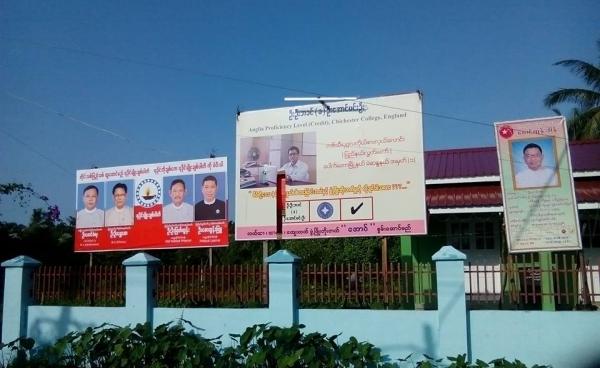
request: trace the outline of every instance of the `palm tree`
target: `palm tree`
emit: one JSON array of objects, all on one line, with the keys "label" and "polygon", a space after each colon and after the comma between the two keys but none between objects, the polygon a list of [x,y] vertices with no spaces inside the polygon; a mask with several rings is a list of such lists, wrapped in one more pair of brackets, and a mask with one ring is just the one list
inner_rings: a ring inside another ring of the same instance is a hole
[{"label": "palm tree", "polygon": [[[567,102],[576,104],[578,106],[572,110],[572,113],[568,120],[569,132],[571,139],[596,139],[600,138],[600,62],[596,65],[583,61],[574,59],[558,61],[553,65],[559,65],[567,67],[576,75],[582,77],[589,89],[581,88],[562,88],[547,95],[543,103],[550,108],[554,107],[559,104]],[[597,40],[597,46],[600,53],[600,40]],[[558,110],[553,110],[560,114]]]}]

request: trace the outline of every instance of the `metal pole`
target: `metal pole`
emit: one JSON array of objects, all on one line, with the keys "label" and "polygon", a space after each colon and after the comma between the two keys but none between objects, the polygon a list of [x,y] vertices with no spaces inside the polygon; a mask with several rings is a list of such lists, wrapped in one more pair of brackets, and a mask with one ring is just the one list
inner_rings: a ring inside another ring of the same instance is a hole
[{"label": "metal pole", "polygon": [[282,241],[281,243],[283,233],[282,229],[283,221],[284,216],[285,218],[286,194],[285,192],[286,188],[286,175],[285,171],[279,171],[277,174],[276,199],[276,230],[277,236],[276,241],[277,249],[281,249]]}]

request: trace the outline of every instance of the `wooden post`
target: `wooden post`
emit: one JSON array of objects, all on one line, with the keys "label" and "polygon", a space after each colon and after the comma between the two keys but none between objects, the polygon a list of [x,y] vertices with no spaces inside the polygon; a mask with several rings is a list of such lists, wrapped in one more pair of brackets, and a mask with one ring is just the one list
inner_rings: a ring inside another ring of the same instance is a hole
[{"label": "wooden post", "polygon": [[383,237],[381,240],[381,250],[382,248],[381,254],[382,272],[383,278],[384,298],[384,302],[387,304],[389,300],[388,299],[389,290],[388,289],[388,255],[387,238]]},{"label": "wooden post", "polygon": [[267,262],[267,257],[269,256],[268,251],[268,242],[267,240],[263,240],[262,245],[262,253],[263,263],[266,264]]},{"label": "wooden post", "polygon": [[383,237],[381,240],[382,249],[381,258],[382,265],[382,269],[387,273],[388,269],[388,254],[387,237]]},{"label": "wooden post", "polygon": [[587,277],[586,266],[583,251],[579,251],[579,256],[580,270],[582,282],[582,304],[585,306],[591,306],[591,300],[589,291],[589,287]]}]

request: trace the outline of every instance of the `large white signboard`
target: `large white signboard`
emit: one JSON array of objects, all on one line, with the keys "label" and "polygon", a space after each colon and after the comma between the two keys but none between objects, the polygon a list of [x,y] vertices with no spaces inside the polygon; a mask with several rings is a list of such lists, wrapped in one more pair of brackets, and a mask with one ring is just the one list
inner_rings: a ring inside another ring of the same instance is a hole
[{"label": "large white signboard", "polygon": [[426,234],[425,187],[421,95],[412,93],[352,101],[245,112],[238,116],[236,155],[237,159],[236,214],[236,239],[276,239],[276,171],[285,170],[287,178],[285,216],[283,223],[283,238],[298,238]]},{"label": "large white signboard", "polygon": [[564,117],[547,118],[496,123],[495,128],[503,197],[507,240],[510,252],[577,250],[581,249],[581,242],[566,126]]}]

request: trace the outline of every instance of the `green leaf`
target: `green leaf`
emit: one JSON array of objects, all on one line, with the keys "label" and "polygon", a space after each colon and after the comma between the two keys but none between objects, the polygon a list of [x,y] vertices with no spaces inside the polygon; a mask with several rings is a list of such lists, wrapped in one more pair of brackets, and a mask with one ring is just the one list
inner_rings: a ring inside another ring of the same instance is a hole
[{"label": "green leaf", "polygon": [[248,346],[256,331],[257,326],[255,325],[251,327],[248,327],[242,335],[240,339],[240,345],[244,347]]},{"label": "green leaf", "polygon": [[31,338],[21,338],[20,341],[20,346],[23,348],[27,350],[31,350],[34,346],[35,344],[35,340]]},{"label": "green leaf", "polygon": [[491,367],[486,362],[479,359],[477,359],[475,363],[478,368],[486,368]]}]

